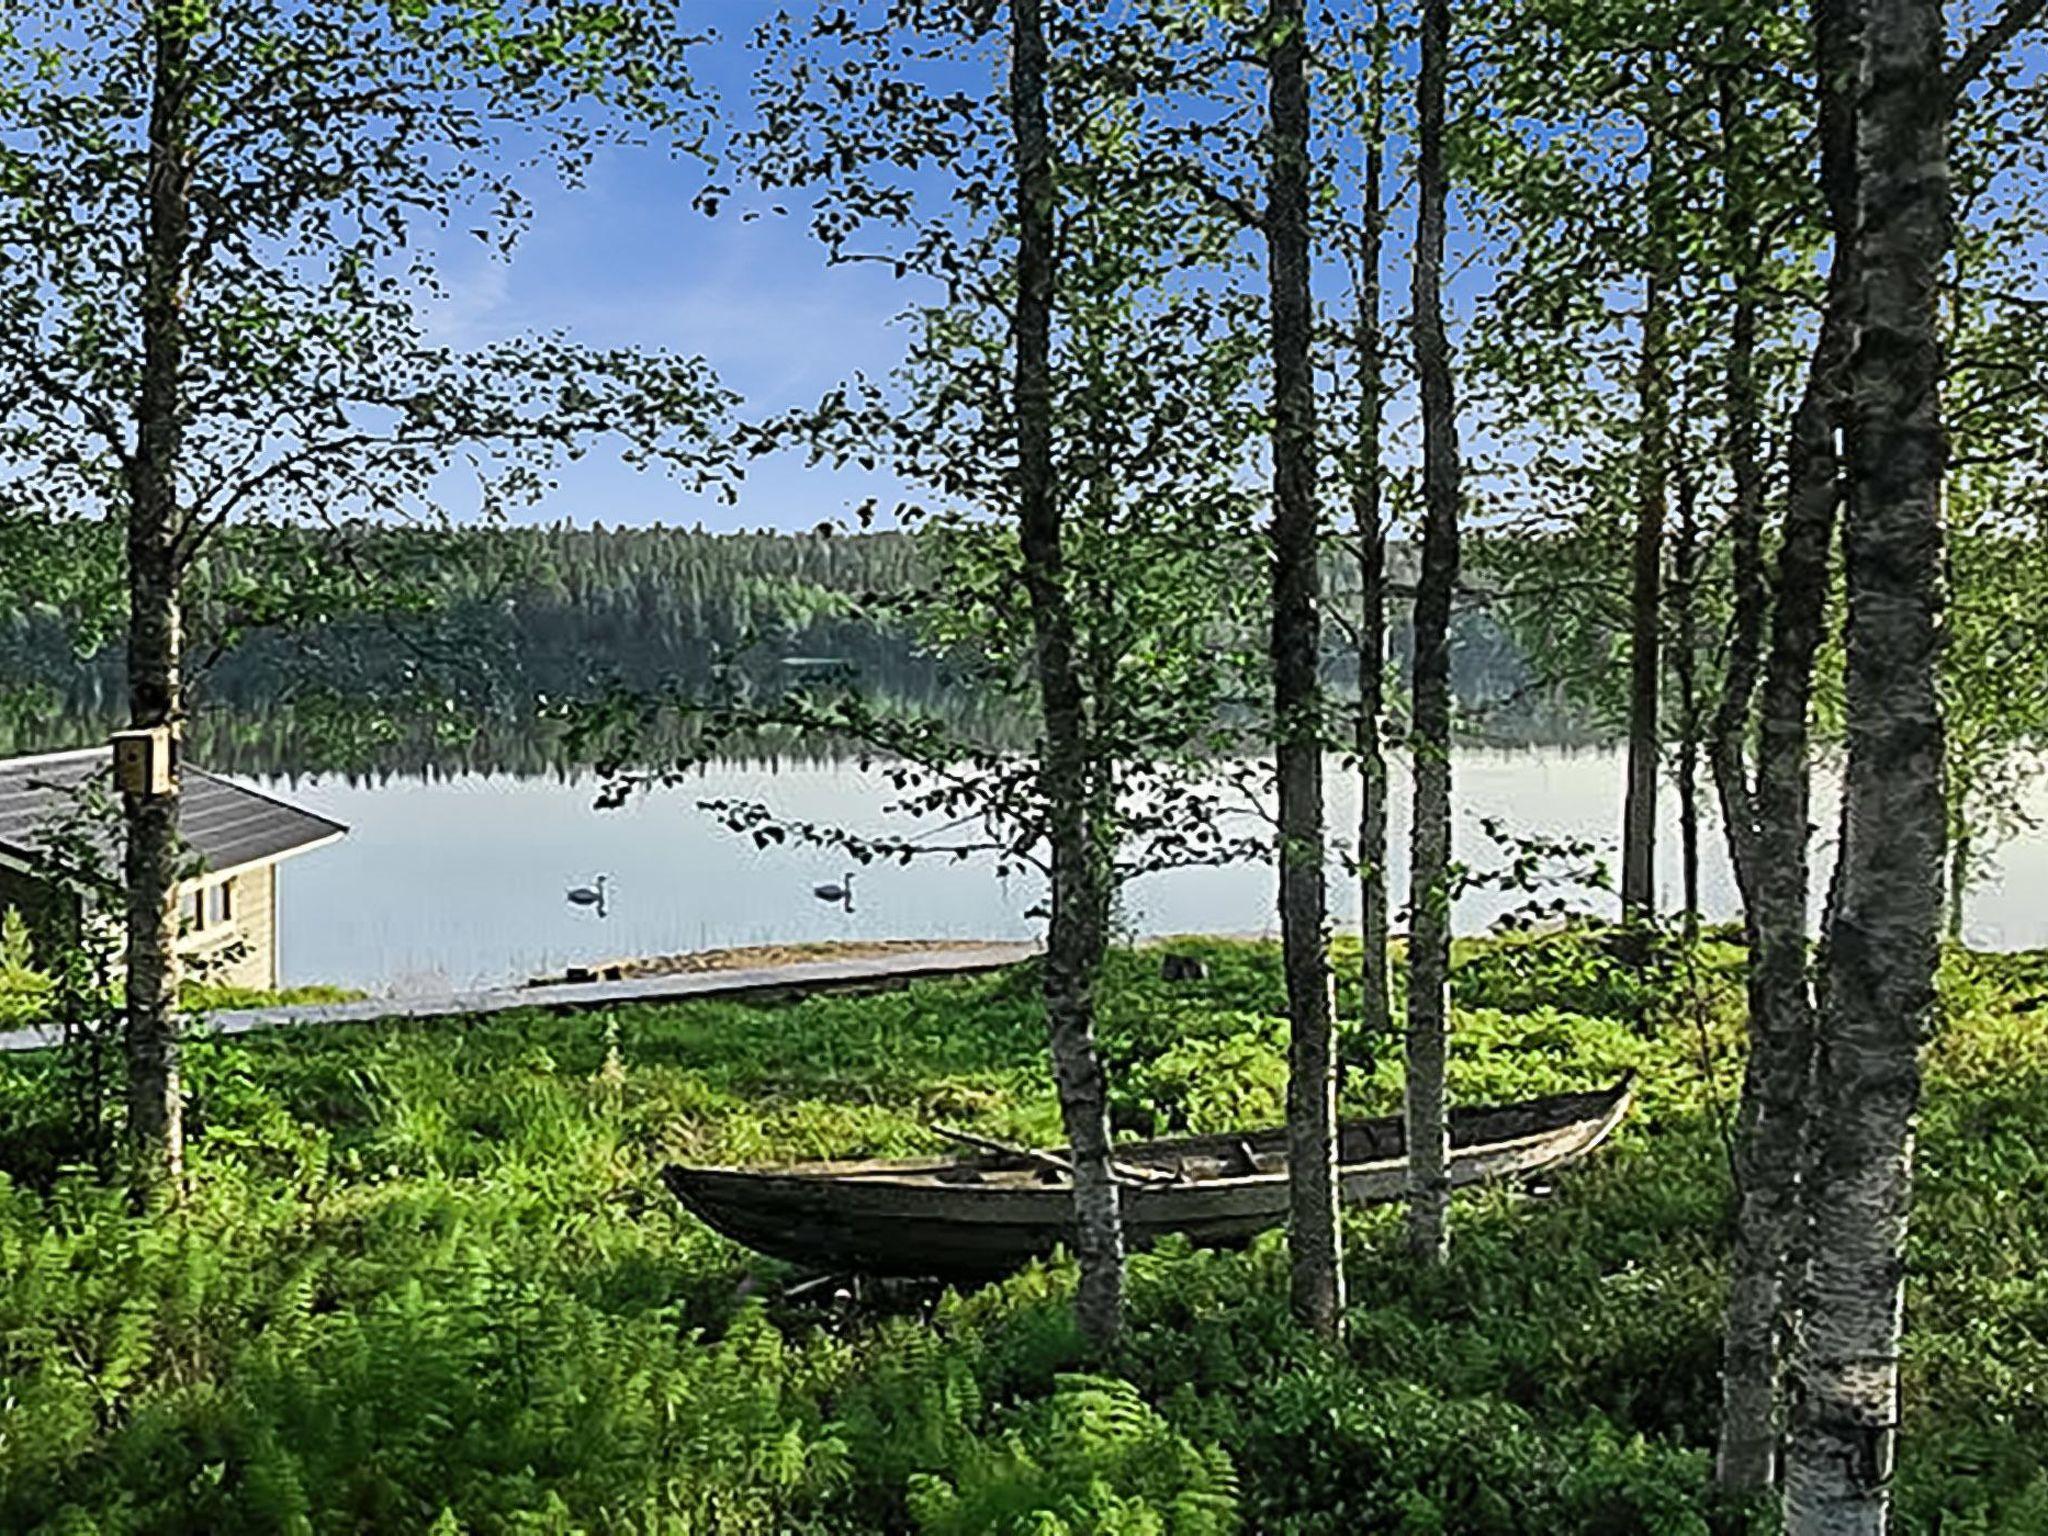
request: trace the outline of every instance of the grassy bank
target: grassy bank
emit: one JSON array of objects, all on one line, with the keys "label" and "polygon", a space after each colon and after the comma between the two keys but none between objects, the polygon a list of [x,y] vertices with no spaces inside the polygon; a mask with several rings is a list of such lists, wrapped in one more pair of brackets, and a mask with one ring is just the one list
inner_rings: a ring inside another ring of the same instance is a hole
[{"label": "grassy bank", "polygon": [[[180,1006],[194,1012],[356,1001],[367,995],[354,989],[322,985],[269,989],[216,985],[190,985],[184,989]],[[59,1009],[53,998],[53,986],[46,976],[30,971],[8,972],[0,969],[0,1029],[56,1026]],[[118,998],[109,998],[101,1012],[110,1017],[119,1010]]]},{"label": "grassy bank", "polygon": [[[93,1531],[1691,1532],[1750,1527],[1707,1495],[1727,1183],[1720,1131],[1738,1073],[1731,950],[1647,984],[1574,939],[1466,947],[1452,1086],[1468,1102],[1598,1085],[1628,1066],[1642,1073],[1642,1103],[1618,1141],[1539,1200],[1491,1194],[1460,1200],[1449,1270],[1418,1278],[1400,1256],[1394,1212],[1350,1219],[1352,1304],[1344,1349],[1319,1350],[1288,1325],[1278,1239],[1238,1255],[1171,1250],[1132,1262],[1132,1335],[1116,1360],[1086,1362],[1065,1317],[1062,1264],[901,1316],[844,1316],[781,1304],[775,1270],[706,1231],[659,1190],[654,1171],[670,1157],[727,1161],[926,1150],[933,1118],[1013,1139],[1055,1140],[1056,1117],[1028,975],[775,1007],[703,1004],[573,1018],[510,1016],[476,1027],[354,1027],[204,1043],[192,1050],[193,1199],[180,1217],[145,1223],[84,1177],[67,1173],[48,1058],[0,1063],[0,1528]],[[2039,1532],[2048,1520],[2048,1025],[2023,1002],[2048,992],[2048,956],[1955,962],[1923,1130],[1901,1506],[1907,1530]],[[1211,944],[1206,981],[1167,987],[1144,956],[1120,957],[1104,1023],[1121,1123],[1131,1132],[1219,1128],[1277,1118],[1284,1082],[1277,955],[1263,946]],[[1398,1102],[1398,1066],[1386,1044],[1352,1040],[1346,1108],[1379,1112]]]}]

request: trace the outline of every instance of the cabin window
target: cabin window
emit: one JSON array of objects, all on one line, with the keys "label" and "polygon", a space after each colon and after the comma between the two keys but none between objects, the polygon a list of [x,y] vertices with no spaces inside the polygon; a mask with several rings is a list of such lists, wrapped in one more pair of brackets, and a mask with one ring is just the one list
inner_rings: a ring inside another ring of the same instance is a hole
[{"label": "cabin window", "polygon": [[233,918],[232,881],[225,880],[188,887],[181,896],[180,907],[182,926],[186,933],[200,933],[228,924]]}]

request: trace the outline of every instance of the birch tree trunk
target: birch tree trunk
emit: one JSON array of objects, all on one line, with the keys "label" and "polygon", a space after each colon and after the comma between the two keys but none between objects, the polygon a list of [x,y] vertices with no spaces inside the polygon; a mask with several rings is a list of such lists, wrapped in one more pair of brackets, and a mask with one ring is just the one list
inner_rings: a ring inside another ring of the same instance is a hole
[{"label": "birch tree trunk", "polygon": [[1842,865],[1826,943],[1818,1133],[1812,1149],[1807,1311],[1799,1334],[1784,1504],[1789,1536],[1878,1536],[1886,1527],[1898,1405],[1898,1365],[1920,1044],[1933,1018],[1944,861],[1943,729],[1938,682],[1942,597],[1942,488],[1947,448],[1941,419],[1938,296],[1950,239],[1947,82],[1943,76],[1945,33],[1941,0],[1866,0],[1856,132],[1860,329],[1849,370],[1851,486],[1844,544],[1847,582],[1847,758]]},{"label": "birch tree trunk", "polygon": [[1013,0],[1010,110],[1017,191],[1015,419],[1018,437],[1018,512],[1023,568],[1032,617],[1044,732],[1040,779],[1048,817],[1051,860],[1051,910],[1042,984],[1055,1078],[1072,1160],[1080,1284],[1076,1311],[1085,1336],[1100,1346],[1114,1339],[1121,1324],[1123,1245],[1119,1193],[1112,1167],[1105,1077],[1094,1037],[1094,990],[1106,942],[1108,866],[1090,812],[1093,801],[1086,709],[1062,544],[1063,532],[1052,457],[1051,332],[1054,291],[1054,188],[1046,104],[1048,53],[1042,0]]},{"label": "birch tree trunk", "polygon": [[167,728],[173,745],[170,793],[123,796],[128,1109],[126,1130],[132,1174],[145,1194],[175,1194],[183,1166],[182,1098],[179,1069],[177,918],[174,898],[179,866],[179,798],[176,741],[182,724],[179,466],[183,419],[182,379],[186,269],[191,236],[188,129],[190,64],[187,24],[176,7],[156,8],[150,21],[151,105],[141,321],[142,360],[136,447],[127,469],[129,624],[127,668],[131,725]]},{"label": "birch tree trunk", "polygon": [[1451,767],[1449,628],[1459,566],[1460,465],[1454,390],[1441,295],[1448,185],[1443,154],[1451,23],[1448,0],[1423,0],[1417,110],[1417,220],[1413,283],[1413,327],[1422,409],[1424,522],[1422,560],[1414,607],[1413,729],[1414,785],[1411,856],[1409,977],[1404,1116],[1408,1157],[1408,1223],[1411,1252],[1427,1262],[1440,1262],[1448,1252],[1448,1126],[1445,1077],[1449,1023]]},{"label": "birch tree trunk", "polygon": [[1666,346],[1668,318],[1666,284],[1660,271],[1651,273],[1646,284],[1638,378],[1639,441],[1637,452],[1636,524],[1632,546],[1630,616],[1630,694],[1620,896],[1623,921],[1650,921],[1656,917],[1655,870],[1660,739],[1662,568],[1666,513],[1666,458],[1669,415]]},{"label": "birch tree trunk", "polygon": [[1699,776],[1702,722],[1698,684],[1698,589],[1700,554],[1697,496],[1690,465],[1682,451],[1674,455],[1677,510],[1676,544],[1673,555],[1674,657],[1673,668],[1679,696],[1680,739],[1677,772],[1680,818],[1680,845],[1683,934],[1688,944],[1698,939],[1700,916],[1700,805]]},{"label": "birch tree trunk", "polygon": [[1800,1178],[1814,1074],[1814,1008],[1809,976],[1810,712],[1814,663],[1824,632],[1831,546],[1841,493],[1836,437],[1844,408],[1847,364],[1855,333],[1854,154],[1852,102],[1857,0],[1819,0],[1814,15],[1815,76],[1820,82],[1821,174],[1835,243],[1819,337],[1790,431],[1788,505],[1773,599],[1759,734],[1753,861],[1747,905],[1749,1054],[1737,1120],[1735,1233],[1724,1346],[1722,1415],[1717,1444],[1717,1478],[1724,1487],[1747,1491],[1775,1480],[1781,1429],[1782,1354],[1792,1294],[1790,1273],[1802,1212]]},{"label": "birch tree trunk", "polygon": [[1383,735],[1386,652],[1386,530],[1383,493],[1384,335],[1381,319],[1384,228],[1382,161],[1385,152],[1381,73],[1386,66],[1385,3],[1376,8],[1371,93],[1363,182],[1356,351],[1358,360],[1359,413],[1353,493],[1360,580],[1357,649],[1359,695],[1355,743],[1360,775],[1359,867],[1361,954],[1361,1033],[1375,1050],[1391,1031],[1387,857],[1389,778]]},{"label": "birch tree trunk", "polygon": [[1270,0],[1268,73],[1270,162],[1266,221],[1274,376],[1273,451],[1274,469],[1272,654],[1279,828],[1279,902],[1290,1025],[1288,1126],[1293,1309],[1302,1323],[1325,1336],[1336,1333],[1343,1305],[1338,1220],[1334,1017],[1330,994],[1324,861],[1319,585],[1308,202],[1309,107],[1305,0]]},{"label": "birch tree trunk", "polygon": [[1960,946],[1963,942],[1966,917],[1966,905],[1973,859],[1973,845],[1969,824],[1959,808],[1952,817],[1950,826],[1945,917],[1945,935],[1949,943]]},{"label": "birch tree trunk", "polygon": [[1760,668],[1769,597],[1762,546],[1765,511],[1760,402],[1756,374],[1759,276],[1753,205],[1753,165],[1746,142],[1747,118],[1739,83],[1724,73],[1718,88],[1723,156],[1722,234],[1732,256],[1734,290],[1723,385],[1726,461],[1732,492],[1729,516],[1733,602],[1721,689],[1707,734],[1706,752],[1746,918],[1756,903],[1756,806],[1747,763],[1747,737]]}]

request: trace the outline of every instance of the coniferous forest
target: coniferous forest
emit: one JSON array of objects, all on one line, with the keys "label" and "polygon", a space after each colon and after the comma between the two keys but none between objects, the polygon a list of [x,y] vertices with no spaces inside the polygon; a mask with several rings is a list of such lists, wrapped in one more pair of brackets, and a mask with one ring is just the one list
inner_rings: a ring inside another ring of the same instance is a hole
[{"label": "coniferous forest", "polygon": [[[458,762],[532,772],[568,766],[568,746],[545,728],[542,706],[592,699],[611,689],[705,688],[724,669],[772,686],[795,679],[839,679],[876,698],[949,713],[990,741],[1019,746],[1030,738],[1028,715],[1008,693],[969,676],[914,606],[945,574],[914,532],[713,533],[667,528],[562,525],[549,528],[292,534],[316,552],[323,543],[372,545],[353,558],[402,569],[375,606],[351,590],[316,631],[295,614],[255,624],[231,606],[248,579],[277,558],[273,541],[238,558],[230,539],[195,586],[187,622],[204,661],[191,678],[194,756],[240,772],[284,772]],[[123,715],[124,657],[122,633],[83,599],[66,606],[23,603],[0,612],[0,674],[8,677],[0,750],[100,741]],[[1592,739],[1611,728],[1599,700],[1529,666],[1517,642],[1515,609],[1479,602],[1461,617],[1455,686],[1474,736],[1510,742]],[[1356,657],[1333,642],[1324,663],[1334,686],[1355,687]],[[1354,563],[1332,555],[1326,585],[1337,602],[1356,584]],[[1239,539],[1238,568],[1257,569],[1258,547]],[[81,530],[71,541],[82,568],[95,541]],[[359,725],[373,714],[384,728],[367,740]],[[460,706],[463,731],[450,728],[449,706]],[[1398,624],[1392,639],[1399,658],[1407,640]]]}]

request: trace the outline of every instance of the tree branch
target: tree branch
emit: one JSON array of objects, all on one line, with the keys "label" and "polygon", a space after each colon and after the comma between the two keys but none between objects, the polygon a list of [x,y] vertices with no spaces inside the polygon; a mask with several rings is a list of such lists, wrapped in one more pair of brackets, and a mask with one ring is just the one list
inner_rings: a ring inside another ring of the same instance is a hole
[{"label": "tree branch", "polygon": [[1949,67],[1943,77],[1944,89],[1950,102],[1959,98],[2001,52],[2025,29],[2041,19],[2048,10],[2048,0],[2009,0],[2004,10],[1988,27],[1966,46],[1963,52]]}]

